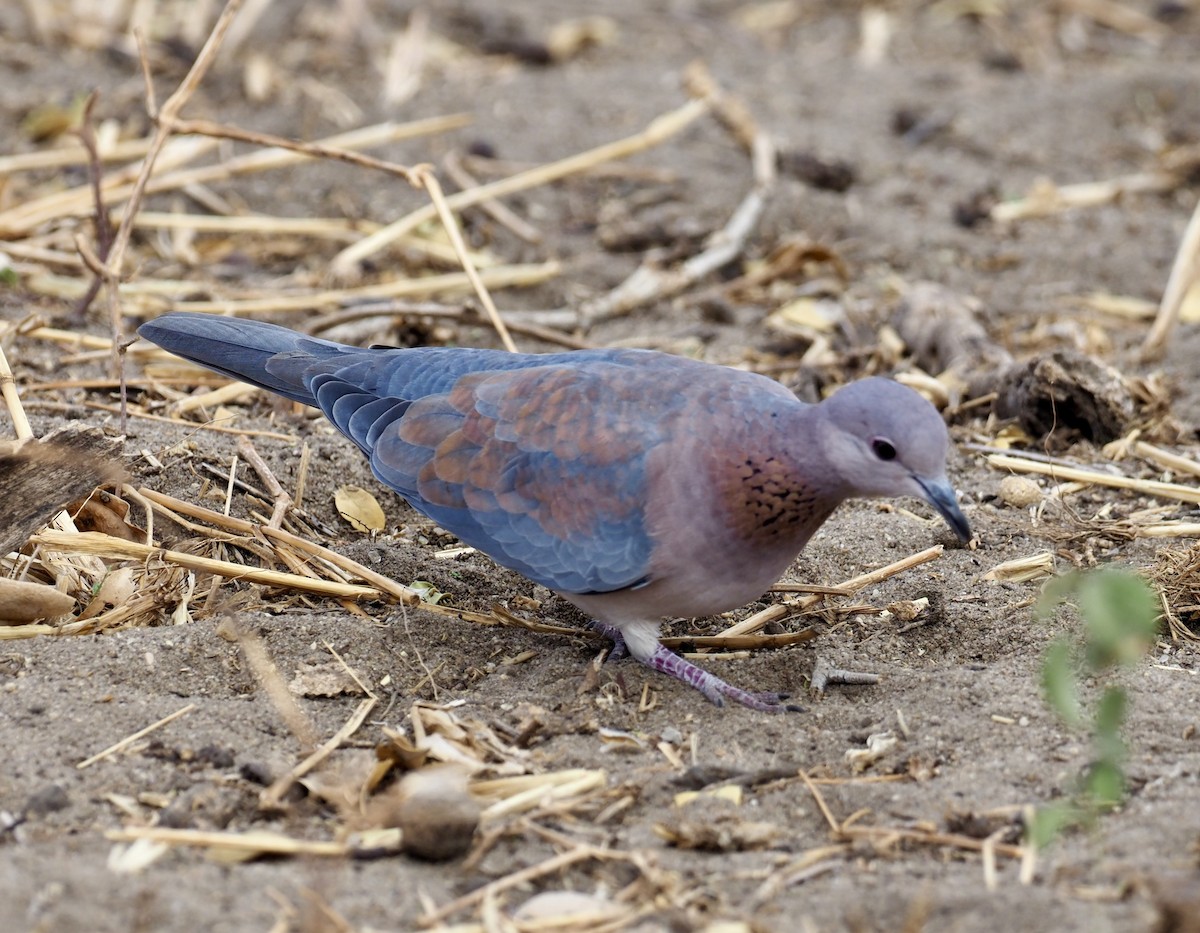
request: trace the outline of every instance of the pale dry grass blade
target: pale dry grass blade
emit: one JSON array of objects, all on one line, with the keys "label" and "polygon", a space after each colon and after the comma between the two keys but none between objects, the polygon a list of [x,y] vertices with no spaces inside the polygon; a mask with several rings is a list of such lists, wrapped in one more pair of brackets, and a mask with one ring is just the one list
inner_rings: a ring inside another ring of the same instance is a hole
[{"label": "pale dry grass blade", "polygon": [[1171,499],[1200,505],[1200,488],[1105,473],[1089,469],[1044,462],[1007,454],[997,454],[987,457],[988,464],[995,468],[1020,473],[1032,473],[1048,476],[1059,481],[1080,482],[1128,490],[1155,497]]},{"label": "pale dry grass blade", "polygon": [[1142,346],[1143,357],[1154,358],[1161,355],[1178,319],[1186,297],[1190,288],[1200,274],[1200,201],[1198,201],[1185,231],[1171,269],[1157,314]]},{"label": "pale dry grass blade", "polygon": [[253,567],[176,551],[157,548],[96,532],[72,533],[47,530],[31,538],[32,542],[65,554],[91,555],[116,560],[144,560],[157,559],[199,572],[209,573],[230,579],[348,599],[383,599],[384,593],[373,587],[338,583]]},{"label": "pale dry grass blade", "polygon": [[0,346],[0,394],[3,398],[13,424],[14,432],[18,440],[26,440],[33,437],[33,432],[21,402],[14,376],[8,362],[2,346]]},{"label": "pale dry grass blade", "polygon": [[77,769],[82,770],[110,756],[118,753],[156,730],[185,715],[196,709],[196,704],[190,703],[173,713],[135,732],[116,743],[88,758],[81,761],[76,765]]}]

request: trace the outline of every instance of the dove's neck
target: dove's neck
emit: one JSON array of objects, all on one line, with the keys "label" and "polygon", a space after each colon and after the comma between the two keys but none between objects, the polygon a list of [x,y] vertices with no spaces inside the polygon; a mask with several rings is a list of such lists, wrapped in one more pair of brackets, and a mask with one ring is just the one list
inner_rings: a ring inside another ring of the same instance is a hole
[{"label": "dove's neck", "polygon": [[799,551],[817,529],[847,496],[848,491],[841,479],[824,459],[820,434],[825,421],[814,407],[789,411],[780,417],[774,442],[748,446],[733,462],[727,462],[720,483],[730,525],[746,544],[755,547]]},{"label": "dove's neck", "polygon": [[[736,422],[721,421],[721,432],[696,433],[693,444],[667,452],[650,463],[654,493],[647,509],[646,526],[652,539],[666,544],[655,547],[647,575],[652,584],[633,592],[654,614],[704,615],[731,609],[759,596],[784,573],[808,540],[845,497],[843,483],[820,458],[821,439],[814,433],[820,421],[813,408],[788,399],[780,406],[763,406]],[[599,611],[597,606],[587,605],[585,611]]]}]

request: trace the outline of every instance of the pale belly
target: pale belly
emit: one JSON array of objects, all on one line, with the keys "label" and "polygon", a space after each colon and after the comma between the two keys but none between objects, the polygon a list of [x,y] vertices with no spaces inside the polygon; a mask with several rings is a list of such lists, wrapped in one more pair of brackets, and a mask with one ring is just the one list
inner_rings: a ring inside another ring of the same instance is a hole
[{"label": "pale belly", "polygon": [[632,620],[656,620],[665,617],[703,617],[734,610],[758,598],[783,575],[803,547],[803,541],[780,543],[766,549],[739,543],[720,549],[712,547],[712,538],[697,537],[688,545],[677,546],[671,553],[658,555],[651,573],[651,581],[644,586],[600,594],[560,594],[591,615],[616,626]]}]

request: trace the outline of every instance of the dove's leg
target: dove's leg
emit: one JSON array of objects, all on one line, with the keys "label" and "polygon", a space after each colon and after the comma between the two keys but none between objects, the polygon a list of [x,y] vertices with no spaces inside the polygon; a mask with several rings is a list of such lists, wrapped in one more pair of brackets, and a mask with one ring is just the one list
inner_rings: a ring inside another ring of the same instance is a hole
[{"label": "dove's leg", "polygon": [[651,668],[673,677],[698,690],[715,705],[723,706],[726,697],[752,709],[768,712],[803,711],[801,707],[783,703],[788,695],[770,692],[756,693],[737,688],[669,650],[657,640],[657,624],[639,623],[624,624],[618,629],[630,654]]},{"label": "dove's leg", "polygon": [[697,689],[716,705],[723,706],[725,696],[747,707],[765,712],[803,711],[803,707],[782,703],[789,695],[770,692],[750,692],[734,686],[701,668],[659,644],[643,662],[653,669],[669,675]]}]

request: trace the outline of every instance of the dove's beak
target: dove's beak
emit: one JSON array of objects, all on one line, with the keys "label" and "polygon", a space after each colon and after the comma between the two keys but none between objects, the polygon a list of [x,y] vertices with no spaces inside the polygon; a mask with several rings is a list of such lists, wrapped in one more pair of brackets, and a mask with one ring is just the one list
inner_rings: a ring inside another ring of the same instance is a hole
[{"label": "dove's beak", "polygon": [[969,523],[959,507],[954,490],[945,478],[930,479],[919,476],[913,476],[922,489],[927,502],[934,507],[962,542],[967,543],[972,539]]}]

